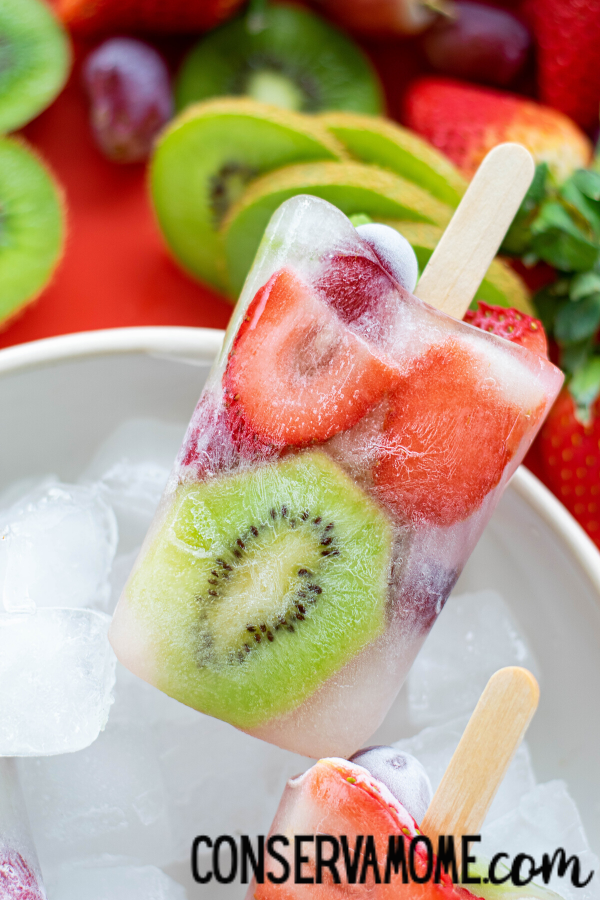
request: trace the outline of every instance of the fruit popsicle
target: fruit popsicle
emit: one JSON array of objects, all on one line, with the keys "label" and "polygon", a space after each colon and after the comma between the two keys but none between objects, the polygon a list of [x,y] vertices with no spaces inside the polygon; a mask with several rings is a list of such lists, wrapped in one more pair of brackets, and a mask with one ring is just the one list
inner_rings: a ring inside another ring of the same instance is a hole
[{"label": "fruit popsicle", "polygon": [[418,650],[442,608],[510,476],[521,461],[562,382],[562,374],[542,356],[456,320],[414,297],[393,277],[391,266],[337,208],[315,197],[297,196],[285,202],[271,220],[208,382],[194,414],[157,515],[115,613],[109,636],[119,659],[134,672],[177,699],[277,745],[315,758],[352,755],[377,728],[399,689]]},{"label": "fruit popsicle", "polygon": [[[245,900],[328,900],[343,896],[446,900],[501,896],[557,899],[554,893],[529,885],[520,890],[511,883],[489,884],[487,863],[480,859],[473,868],[461,865],[462,836],[478,835],[497,790],[537,708],[539,693],[537,683],[529,671],[515,666],[497,671],[489,680],[433,799],[428,776],[416,758],[390,747],[370,747],[348,760],[337,758],[321,759],[306,772],[288,781],[266,842],[265,864],[250,885]],[[458,883],[467,867],[469,877],[479,876],[481,883],[468,889]],[[442,867],[435,858],[442,836],[448,855]]]},{"label": "fruit popsicle", "polygon": [[28,819],[19,783],[14,759],[0,759],[0,900],[46,900],[46,895],[42,883],[39,865],[30,832]]}]

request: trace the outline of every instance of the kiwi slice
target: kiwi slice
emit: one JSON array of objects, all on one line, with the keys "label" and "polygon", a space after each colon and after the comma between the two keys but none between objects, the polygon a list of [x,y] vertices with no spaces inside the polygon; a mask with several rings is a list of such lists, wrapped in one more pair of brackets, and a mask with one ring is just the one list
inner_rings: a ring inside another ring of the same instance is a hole
[{"label": "kiwi slice", "polygon": [[318,16],[308,10],[286,5],[269,5],[261,14],[257,28],[252,12],[218,28],[198,43],[185,59],[177,79],[175,89],[177,106],[181,109],[194,102],[221,95],[246,95],[254,99],[292,110],[313,113],[328,109],[340,109],[372,114],[383,111],[383,94],[373,67],[356,44]]},{"label": "kiwi slice", "polygon": [[452,215],[452,209],[412,183],[379,168],[358,163],[325,163],[299,164],[283,168],[255,180],[250,184],[238,202],[231,208],[222,226],[228,272],[230,295],[237,298],[253,261],[265,229],[273,213],[284,201],[297,194],[310,194],[329,201],[347,215],[365,214],[378,221],[388,218],[400,218],[446,226]]},{"label": "kiwi slice", "polygon": [[174,120],[160,139],[151,163],[150,180],[152,197],[161,230],[174,256],[189,273],[221,290],[227,288],[225,259],[219,227],[229,208],[241,195],[250,180],[263,173],[294,162],[343,159],[345,153],[334,137],[315,119],[243,98],[221,98],[193,106]]},{"label": "kiwi slice", "polygon": [[0,4],[0,133],[5,133],[21,127],[49,105],[62,88],[69,72],[71,57],[69,42],[65,31],[46,4],[37,0],[3,0]]},{"label": "kiwi slice", "polygon": [[322,451],[308,451],[267,466],[206,482],[180,485],[167,518],[125,591],[144,644],[151,646],[156,665],[155,686],[184,703],[247,730],[295,708],[319,686],[385,630],[387,618],[387,593],[392,551],[392,527],[385,513]]},{"label": "kiwi slice", "polygon": [[12,138],[1,138],[0,146],[0,322],[9,318],[43,289],[61,256],[64,234],[63,202],[60,190],[45,167],[23,141]]},{"label": "kiwi slice", "polygon": [[[478,299],[494,305],[515,308],[528,315],[536,316],[527,287],[510,265],[497,256],[492,262],[477,292],[471,308],[476,308]],[[396,229],[407,239],[414,249],[419,264],[419,268],[422,272],[444,230],[431,225],[405,221],[386,220],[384,223]]]},{"label": "kiwi slice", "polygon": [[321,120],[356,160],[387,169],[420,186],[442,201],[456,208],[464,193],[468,183],[451,162],[431,145],[414,133],[388,120],[343,112],[332,112],[321,115]]}]

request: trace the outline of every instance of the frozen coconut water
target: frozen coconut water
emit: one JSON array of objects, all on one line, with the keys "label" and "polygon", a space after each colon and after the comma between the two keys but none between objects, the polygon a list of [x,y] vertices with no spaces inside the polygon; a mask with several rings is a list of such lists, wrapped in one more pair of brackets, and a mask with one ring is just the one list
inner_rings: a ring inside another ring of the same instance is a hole
[{"label": "frozen coconut water", "polygon": [[271,221],[226,336],[224,346],[201,397],[141,555],[123,593],[111,627],[111,640],[120,660],[134,672],[177,699],[263,739],[308,756],[348,755],[358,749],[380,724],[457,579],[511,474],[524,456],[562,382],[562,374],[545,358],[448,317],[413,297],[383,267],[376,253],[338,209],[314,197],[296,197],[282,205]]}]

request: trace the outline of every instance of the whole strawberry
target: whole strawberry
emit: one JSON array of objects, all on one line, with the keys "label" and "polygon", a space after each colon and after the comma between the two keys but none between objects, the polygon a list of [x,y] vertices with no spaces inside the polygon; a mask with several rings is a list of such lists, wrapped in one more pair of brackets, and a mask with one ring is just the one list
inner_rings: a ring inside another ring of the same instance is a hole
[{"label": "whole strawberry", "polygon": [[558,398],[542,428],[538,441],[540,468],[539,473],[547,486],[563,503],[600,549],[600,397],[593,403],[587,423],[581,420],[570,392],[566,387]]},{"label": "whole strawberry", "polygon": [[57,0],[56,7],[59,16],[72,31],[84,34],[91,34],[130,30],[135,31],[182,33],[202,31],[209,29],[230,17],[240,5],[243,0]]},{"label": "whole strawberry", "polygon": [[600,101],[600,66],[597,61],[600,44],[600,0],[529,0],[527,10],[537,44],[538,82],[541,101],[568,115],[583,128],[590,129],[598,124]]},{"label": "whole strawberry", "polygon": [[520,345],[531,351],[543,356],[548,357],[547,341],[542,322],[515,309],[495,306],[479,301],[477,310],[468,310],[464,317],[464,321],[483,330],[497,335]]},{"label": "whole strawberry", "polygon": [[454,162],[467,177],[472,177],[487,153],[497,144],[508,141],[520,142],[529,149],[537,163],[546,162],[559,181],[564,181],[574,170],[589,165],[593,148],[588,139],[573,122],[561,113],[520,96],[499,90],[481,87],[445,77],[424,77],[413,82],[405,95],[404,120],[409,127],[425,138]]}]

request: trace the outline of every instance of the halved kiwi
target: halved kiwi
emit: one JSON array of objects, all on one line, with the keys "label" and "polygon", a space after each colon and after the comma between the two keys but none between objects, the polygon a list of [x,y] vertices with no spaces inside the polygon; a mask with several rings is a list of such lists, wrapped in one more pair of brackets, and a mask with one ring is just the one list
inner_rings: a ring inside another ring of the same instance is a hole
[{"label": "halved kiwi", "polygon": [[222,230],[227,261],[230,295],[237,298],[252,263],[266,227],[272,215],[281,203],[297,194],[310,194],[329,201],[348,216],[363,213],[378,221],[390,218],[399,218],[446,226],[452,215],[452,209],[412,183],[379,168],[356,163],[325,163],[301,164],[285,167],[253,181],[236,204],[232,206],[223,223]]},{"label": "halved kiwi", "polygon": [[47,5],[39,0],[3,0],[0,4],[0,134],[17,129],[32,119],[50,103],[63,87],[69,71],[71,58],[70,46],[66,32],[54,16]]},{"label": "halved kiwi", "polygon": [[180,701],[243,728],[252,728],[293,709],[381,633],[386,625],[393,532],[386,514],[322,451],[308,451],[250,471],[199,483],[180,485],[166,520],[128,585],[125,595],[131,617],[130,640],[148,648],[155,661],[154,684]]},{"label": "halved kiwi", "polygon": [[455,167],[447,158],[416,134],[386,119],[343,112],[328,112],[319,117],[323,123],[358,161],[375,165],[387,169],[420,186],[442,201],[456,208],[465,191],[468,183]]},{"label": "halved kiwi", "polygon": [[[478,290],[472,305],[475,309],[478,299],[494,305],[515,308],[528,315],[536,315],[532,305],[527,287],[510,265],[497,256],[492,262]],[[413,247],[419,264],[420,271],[423,271],[444,230],[435,226],[405,221],[386,220],[384,224],[391,226],[401,233]]]},{"label": "halved kiwi", "polygon": [[34,299],[47,283],[61,255],[64,236],[64,218],[61,191],[44,165],[22,140],[3,138],[0,142],[0,323],[9,318],[28,302]]},{"label": "halved kiwi", "polygon": [[264,172],[299,161],[343,159],[345,153],[334,137],[315,119],[244,98],[221,98],[192,106],[172,122],[160,139],[151,163],[150,180],[153,203],[162,232],[173,254],[185,269],[193,275],[221,290],[226,288],[225,261],[219,227],[229,208],[241,195],[249,181]]},{"label": "halved kiwi", "polygon": [[377,76],[369,61],[355,43],[314,13],[294,6],[279,4],[267,6],[260,16],[259,28],[254,27],[255,17],[250,13],[220,27],[199,42],[185,59],[177,79],[175,89],[178,108],[182,109],[191,103],[222,95],[243,95],[289,109],[312,113],[327,109],[343,109],[372,114],[383,111],[383,95]]}]

